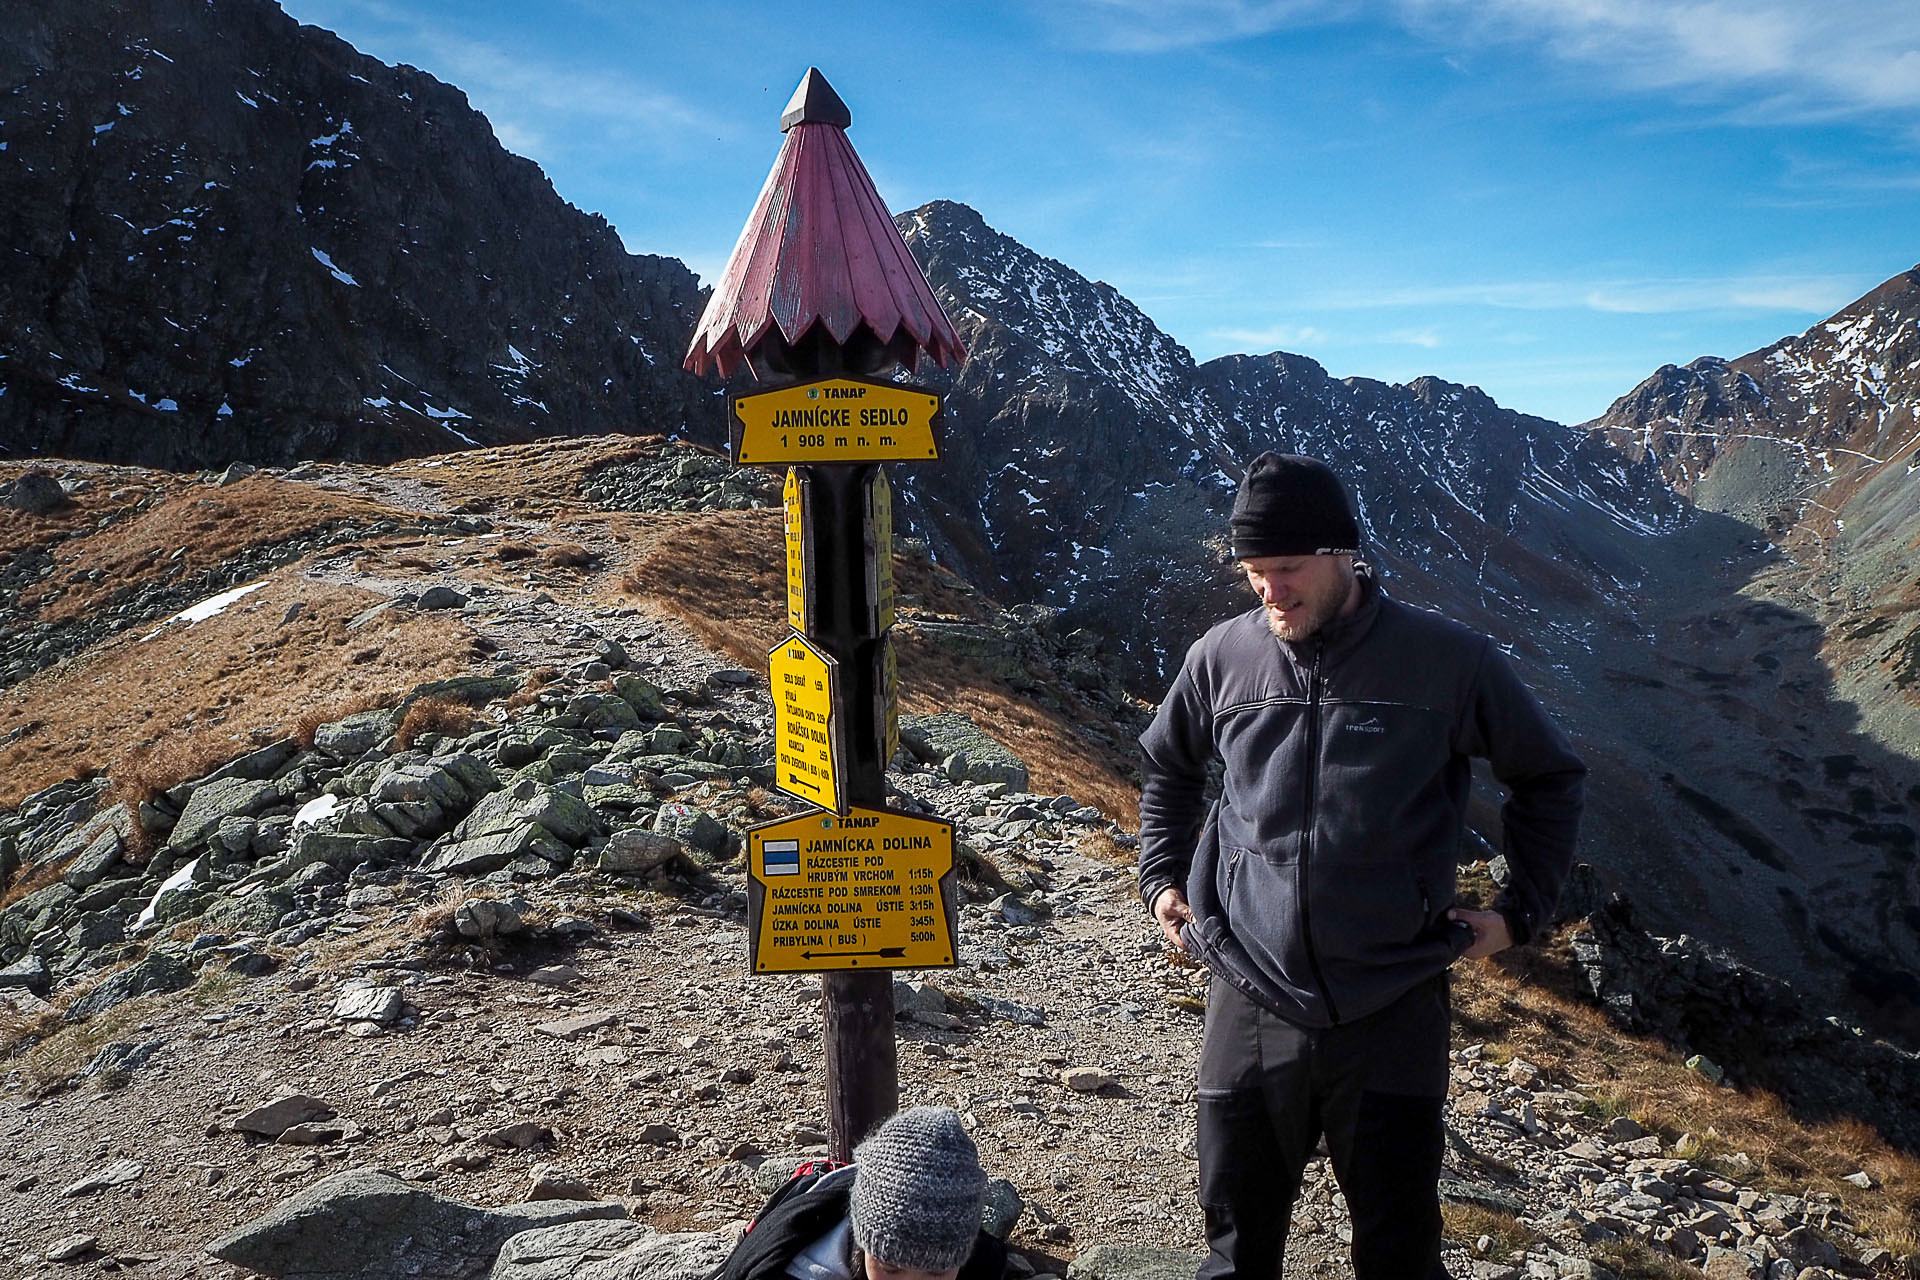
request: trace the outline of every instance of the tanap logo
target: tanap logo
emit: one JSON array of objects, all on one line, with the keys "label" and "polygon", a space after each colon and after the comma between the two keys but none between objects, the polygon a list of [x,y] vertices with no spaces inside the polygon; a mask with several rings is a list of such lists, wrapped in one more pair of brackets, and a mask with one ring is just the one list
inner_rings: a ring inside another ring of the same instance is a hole
[{"label": "tanap logo", "polygon": [[809,387],[807,393],[809,400],[815,400],[819,398],[819,391],[817,387]]}]

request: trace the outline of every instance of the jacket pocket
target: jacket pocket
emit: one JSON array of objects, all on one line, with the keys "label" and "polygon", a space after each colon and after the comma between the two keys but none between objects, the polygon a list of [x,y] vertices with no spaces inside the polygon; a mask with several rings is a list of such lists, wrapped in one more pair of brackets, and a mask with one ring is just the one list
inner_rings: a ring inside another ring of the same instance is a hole
[{"label": "jacket pocket", "polygon": [[1424,938],[1432,924],[1432,897],[1404,858],[1348,861],[1314,869],[1310,907],[1316,948],[1324,958],[1367,963],[1390,963]]},{"label": "jacket pocket", "polygon": [[1234,885],[1241,864],[1246,855],[1246,851],[1237,847],[1223,845],[1221,850],[1222,858],[1220,877],[1220,899],[1223,912],[1232,910]]},{"label": "jacket pocket", "polygon": [[1230,909],[1222,910],[1228,927],[1259,968],[1302,986],[1310,980],[1302,927],[1298,889],[1299,865],[1297,860],[1275,861],[1254,850],[1222,845],[1222,891],[1231,893]]}]

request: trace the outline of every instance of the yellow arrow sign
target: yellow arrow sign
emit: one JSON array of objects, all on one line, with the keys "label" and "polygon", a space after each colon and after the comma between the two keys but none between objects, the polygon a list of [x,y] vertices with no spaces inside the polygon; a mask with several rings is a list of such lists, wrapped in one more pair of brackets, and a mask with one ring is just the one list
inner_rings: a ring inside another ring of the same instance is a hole
[{"label": "yellow arrow sign", "polygon": [[751,965],[754,973],[947,967],[956,965],[951,878],[953,867],[952,826],[945,822],[893,812],[855,807],[845,816],[814,812],[748,830]]},{"label": "yellow arrow sign", "polygon": [[753,465],[930,460],[938,456],[933,424],[940,407],[939,397],[919,387],[848,377],[835,377],[732,398],[731,407],[738,426],[733,461]]},{"label": "yellow arrow sign", "polygon": [[842,808],[839,796],[840,726],[834,709],[839,705],[836,662],[800,635],[792,635],[768,654],[773,703],[777,774],[775,784],[781,791],[837,812]]},{"label": "yellow arrow sign", "polygon": [[811,556],[810,541],[805,509],[805,484],[798,469],[789,467],[783,491],[785,518],[786,582],[788,622],[792,631],[805,633],[809,628],[811,617],[810,566]]}]

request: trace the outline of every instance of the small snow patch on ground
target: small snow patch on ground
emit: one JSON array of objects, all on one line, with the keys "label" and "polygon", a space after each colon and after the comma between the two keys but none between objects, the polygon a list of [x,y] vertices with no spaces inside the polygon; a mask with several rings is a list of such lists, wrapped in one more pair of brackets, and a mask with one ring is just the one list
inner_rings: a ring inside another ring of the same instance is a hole
[{"label": "small snow patch on ground", "polygon": [[292,829],[297,831],[303,827],[314,825],[333,814],[341,806],[338,798],[330,793],[324,793],[306,802],[294,816]]},{"label": "small snow patch on ground", "polygon": [[242,598],[268,585],[263,580],[226,591],[201,602],[171,617],[142,639],[150,640],[168,626],[176,622],[191,624],[214,617]]},{"label": "small snow patch on ground", "polygon": [[343,283],[357,287],[358,283],[356,279],[336,266],[328,254],[317,248],[312,248],[311,252],[315,259],[329,271],[335,278]]},{"label": "small snow patch on ground", "polygon": [[157,907],[161,899],[169,893],[182,889],[192,881],[199,859],[195,858],[179,869],[160,886],[134,923],[136,929],[147,925],[154,919]]}]

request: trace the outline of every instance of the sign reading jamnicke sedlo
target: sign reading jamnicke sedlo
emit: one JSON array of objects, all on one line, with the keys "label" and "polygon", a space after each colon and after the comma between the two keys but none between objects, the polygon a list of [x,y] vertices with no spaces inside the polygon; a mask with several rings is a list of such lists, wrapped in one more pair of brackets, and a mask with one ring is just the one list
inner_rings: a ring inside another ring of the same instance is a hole
[{"label": "sign reading jamnicke sedlo", "polygon": [[953,826],[943,821],[885,810],[854,807],[844,816],[815,811],[748,830],[749,938],[753,973],[812,972],[832,970],[954,967]]},{"label": "sign reading jamnicke sedlo", "polygon": [[928,460],[939,457],[935,429],[941,401],[936,394],[916,386],[848,376],[834,376],[762,392],[730,396],[734,463],[746,465],[814,464]]}]

